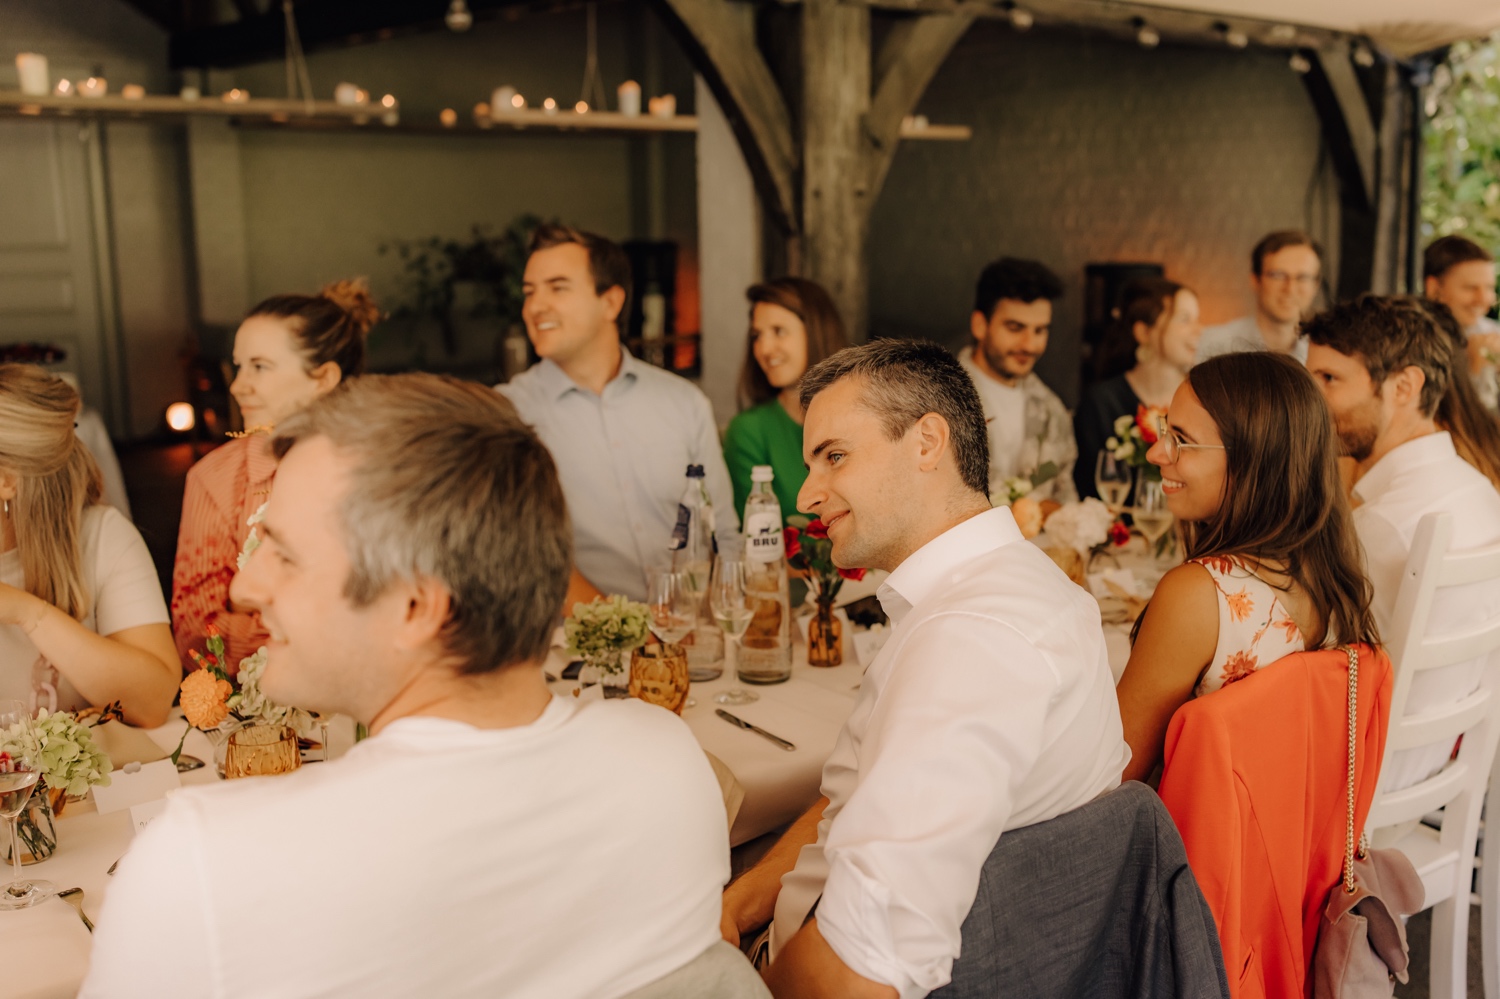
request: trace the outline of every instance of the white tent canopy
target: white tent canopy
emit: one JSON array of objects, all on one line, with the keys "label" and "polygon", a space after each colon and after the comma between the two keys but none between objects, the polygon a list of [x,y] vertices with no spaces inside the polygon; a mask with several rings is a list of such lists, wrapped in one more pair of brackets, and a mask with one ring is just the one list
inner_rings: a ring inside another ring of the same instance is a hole
[{"label": "white tent canopy", "polygon": [[1241,18],[1308,26],[1367,36],[1381,48],[1401,58],[1461,40],[1486,36],[1500,29],[1500,0],[1137,0],[1138,4],[1229,18]]}]

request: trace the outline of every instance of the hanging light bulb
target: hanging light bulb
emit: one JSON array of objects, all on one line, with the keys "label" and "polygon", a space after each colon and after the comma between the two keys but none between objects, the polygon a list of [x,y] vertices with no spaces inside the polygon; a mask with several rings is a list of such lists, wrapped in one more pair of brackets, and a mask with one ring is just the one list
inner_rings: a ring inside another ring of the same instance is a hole
[{"label": "hanging light bulb", "polygon": [[473,23],[473,17],[467,6],[466,0],[452,0],[445,16],[445,22],[448,28],[456,33],[467,31]]},{"label": "hanging light bulb", "polygon": [[1278,24],[1273,27],[1270,33],[1273,40],[1283,43],[1289,43],[1295,41],[1297,36],[1297,30],[1294,26],[1287,24]]},{"label": "hanging light bulb", "polygon": [[1295,72],[1303,76],[1312,70],[1312,63],[1299,51],[1295,51],[1290,57],[1288,61],[1289,67]]},{"label": "hanging light bulb", "polygon": [[1137,17],[1131,22],[1137,27],[1136,40],[1141,47],[1147,49],[1154,49],[1160,44],[1161,38],[1158,32],[1146,22],[1143,18]]},{"label": "hanging light bulb", "polygon": [[1368,45],[1361,41],[1355,43],[1351,52],[1351,57],[1356,64],[1365,68],[1374,67],[1376,60],[1375,54]]},{"label": "hanging light bulb", "polygon": [[1018,5],[1013,0],[1005,5],[1010,23],[1015,30],[1022,32],[1029,30],[1035,24],[1035,18],[1032,12]]}]

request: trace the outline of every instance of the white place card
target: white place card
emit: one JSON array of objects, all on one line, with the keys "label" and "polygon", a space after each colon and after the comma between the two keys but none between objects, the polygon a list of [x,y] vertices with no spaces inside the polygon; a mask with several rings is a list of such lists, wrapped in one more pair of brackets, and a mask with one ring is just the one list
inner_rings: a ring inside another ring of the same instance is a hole
[{"label": "white place card", "polygon": [[151,821],[165,810],[168,800],[164,797],[142,804],[136,805],[130,808],[130,812],[133,832],[138,835]]},{"label": "white place card", "polygon": [[169,758],[144,765],[131,764],[111,772],[111,784],[107,786],[95,786],[92,791],[99,814],[107,814],[164,798],[168,792],[180,786],[180,779],[174,763]]}]

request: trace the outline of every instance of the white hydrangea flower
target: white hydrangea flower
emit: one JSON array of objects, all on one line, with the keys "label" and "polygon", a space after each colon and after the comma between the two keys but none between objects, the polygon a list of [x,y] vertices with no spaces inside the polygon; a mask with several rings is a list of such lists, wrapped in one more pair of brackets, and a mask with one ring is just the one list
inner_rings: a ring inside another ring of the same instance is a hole
[{"label": "white hydrangea flower", "polygon": [[267,662],[267,650],[263,647],[241,661],[237,677],[241,689],[229,698],[228,705],[235,714],[245,721],[272,725],[285,724],[300,732],[308,730],[312,723],[310,715],[302,709],[280,705],[268,698],[259,687]]},{"label": "white hydrangea flower", "polygon": [[1092,497],[1078,502],[1066,504],[1047,519],[1046,530],[1048,537],[1063,546],[1084,553],[1108,540],[1110,528],[1116,517],[1103,502]]},{"label": "white hydrangea flower", "polygon": [[247,520],[250,530],[242,549],[237,558],[237,571],[242,570],[252,554],[260,546],[261,541],[256,528],[264,519],[267,504],[263,503]]}]

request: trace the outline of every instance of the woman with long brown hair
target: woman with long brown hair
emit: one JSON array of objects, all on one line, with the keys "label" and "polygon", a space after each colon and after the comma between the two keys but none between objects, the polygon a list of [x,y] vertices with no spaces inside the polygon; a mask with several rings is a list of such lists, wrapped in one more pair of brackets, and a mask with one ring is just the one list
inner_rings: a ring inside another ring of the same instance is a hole
[{"label": "woman with long brown hair", "polygon": [[180,675],[156,569],[138,531],[122,514],[102,502],[102,481],[98,466],[74,431],[81,401],[65,381],[33,365],[0,364],[0,698],[14,698],[48,710],[70,710],[119,702],[127,722],[151,727],[165,723]]},{"label": "woman with long brown hair", "polygon": [[363,369],[366,336],[379,314],[363,281],[342,281],[327,286],[317,295],[288,294],[271,297],[253,307],[235,334],[234,361],[238,373],[229,388],[241,411],[246,433],[219,446],[191,469],[187,479],[173,578],[172,621],[183,668],[192,668],[189,651],[203,651],[211,628],[225,640],[226,670],[234,674],[243,658],[254,653],[267,637],[257,614],[232,607],[228,592],[243,547],[252,529],[249,520],[267,499],[276,464],[269,445],[274,425]]},{"label": "woman with long brown hair", "polygon": [[742,411],[730,422],[723,439],[724,454],[733,485],[736,513],[741,516],[751,488],[751,470],[756,465],[770,465],[774,471],[773,486],[785,516],[796,511],[795,499],[807,473],[802,454],[803,413],[798,397],[799,380],[808,368],[847,345],[843,325],[833,301],[823,287],[802,278],[785,277],[752,286],[746,294],[750,304],[750,326],[738,392]]},{"label": "woman with long brown hair", "polygon": [[1123,779],[1146,779],[1160,762],[1166,730],[1173,713],[1190,698],[1215,691],[1291,653],[1358,642],[1378,645],[1368,582],[1337,467],[1338,441],[1327,407],[1306,370],[1287,356],[1259,352],[1222,355],[1196,365],[1176,392],[1148,458],[1160,468],[1168,505],[1180,526],[1187,561],[1164,576],[1136,627],[1130,659],[1117,688],[1126,738],[1134,754]]},{"label": "woman with long brown hair", "polygon": [[1449,432],[1458,455],[1483,474],[1500,490],[1500,421],[1483,405],[1473,379],[1464,377],[1469,340],[1447,306],[1432,299],[1418,298],[1418,302],[1431,316],[1447,337],[1454,351],[1453,376],[1449,381],[1449,388],[1439,403],[1434,418],[1440,428]]}]

